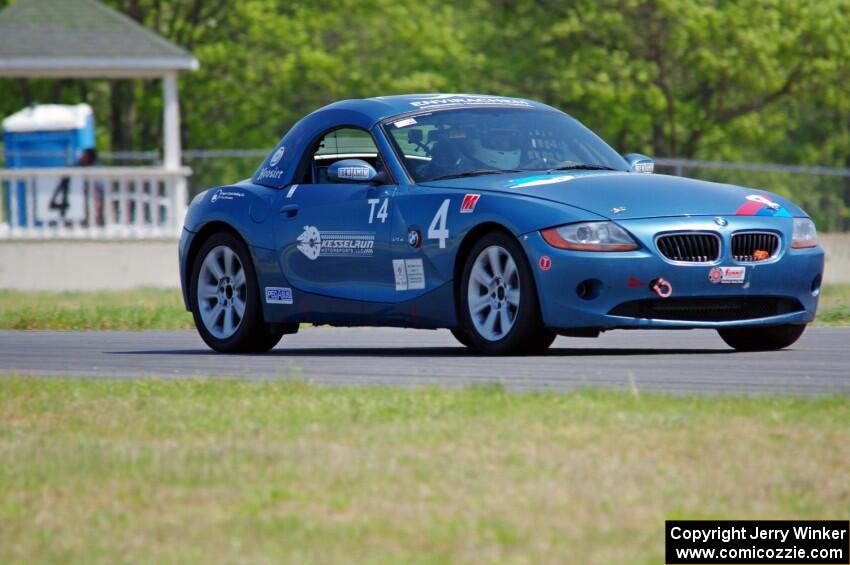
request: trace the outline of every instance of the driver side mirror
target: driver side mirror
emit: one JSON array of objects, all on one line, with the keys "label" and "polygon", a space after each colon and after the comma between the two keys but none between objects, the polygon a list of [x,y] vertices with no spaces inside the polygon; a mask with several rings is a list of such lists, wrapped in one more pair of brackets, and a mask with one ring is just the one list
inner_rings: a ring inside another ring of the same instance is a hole
[{"label": "driver side mirror", "polygon": [[631,153],[623,156],[625,160],[629,165],[632,172],[641,173],[653,173],[654,169],[654,163],[652,159],[644,155],[636,153]]},{"label": "driver side mirror", "polygon": [[331,181],[336,182],[368,183],[373,182],[378,175],[375,169],[368,162],[358,159],[346,159],[335,162],[329,166],[327,171],[328,177]]}]

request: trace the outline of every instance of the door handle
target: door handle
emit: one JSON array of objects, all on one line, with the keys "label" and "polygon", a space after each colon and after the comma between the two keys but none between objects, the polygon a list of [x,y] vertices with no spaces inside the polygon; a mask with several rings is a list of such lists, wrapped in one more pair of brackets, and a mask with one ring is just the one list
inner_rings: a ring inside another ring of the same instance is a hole
[{"label": "door handle", "polygon": [[297,215],[300,209],[299,205],[292,204],[283,206],[280,210],[280,214],[283,219],[294,219]]}]

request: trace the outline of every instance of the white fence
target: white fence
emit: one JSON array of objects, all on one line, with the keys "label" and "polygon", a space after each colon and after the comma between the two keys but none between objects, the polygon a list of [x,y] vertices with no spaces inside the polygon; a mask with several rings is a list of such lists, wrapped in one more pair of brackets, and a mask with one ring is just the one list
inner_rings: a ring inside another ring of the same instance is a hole
[{"label": "white fence", "polygon": [[[188,179],[189,169],[168,172],[162,167],[158,152],[99,152],[100,162],[120,166],[58,169],[0,169],[0,241],[13,238],[145,239],[172,238],[179,235],[189,197],[205,189],[249,177],[267,153],[266,149],[184,150],[183,158],[194,172]],[[656,158],[657,172],[762,188],[788,195],[814,217],[820,232],[850,232],[850,168],[841,168]]]},{"label": "white fence", "polygon": [[793,174],[839,177],[850,178],[850,168],[778,164],[770,163],[758,163],[736,162],[674,158],[654,158],[654,164],[672,168],[675,176],[684,176],[684,169],[713,169],[717,170]]},{"label": "white fence", "polygon": [[76,167],[70,168],[0,169],[0,240],[17,239],[148,239],[180,237],[188,200],[187,189],[187,178],[191,172],[188,168],[173,170],[151,167]]}]

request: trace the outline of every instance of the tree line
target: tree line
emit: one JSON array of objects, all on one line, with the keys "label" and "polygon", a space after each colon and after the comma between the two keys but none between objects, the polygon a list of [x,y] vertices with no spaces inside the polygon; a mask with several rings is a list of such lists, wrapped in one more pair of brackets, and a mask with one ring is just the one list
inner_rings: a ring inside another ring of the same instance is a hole
[{"label": "tree line", "polygon": [[[201,63],[200,71],[180,76],[184,147],[197,148],[270,148],[300,116],[333,100],[400,93],[441,91],[500,94],[538,99],[573,114],[622,152],[639,151],[655,156],[790,163],[850,167],[850,40],[850,0],[471,0],[464,2],[376,0],[104,0],[109,4],[194,53]],[[100,147],[116,150],[150,150],[161,146],[161,90],[157,80],[101,81],[0,79],[0,111],[4,116],[32,102],[89,102],[95,108]],[[850,189],[844,185],[827,205],[847,208]]]}]

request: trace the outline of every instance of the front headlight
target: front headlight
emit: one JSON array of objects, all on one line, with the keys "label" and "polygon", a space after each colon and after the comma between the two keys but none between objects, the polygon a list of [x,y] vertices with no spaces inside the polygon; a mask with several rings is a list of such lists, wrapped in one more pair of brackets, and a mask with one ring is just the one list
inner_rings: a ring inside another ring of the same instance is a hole
[{"label": "front headlight", "polygon": [[793,218],[793,230],[791,247],[796,249],[816,247],[817,243],[817,234],[814,222],[808,218]]},{"label": "front headlight", "polygon": [[589,251],[629,251],[638,249],[638,245],[626,231],[614,222],[606,221],[598,222],[583,222],[542,230],[541,234],[545,241],[554,247],[562,249]]}]

